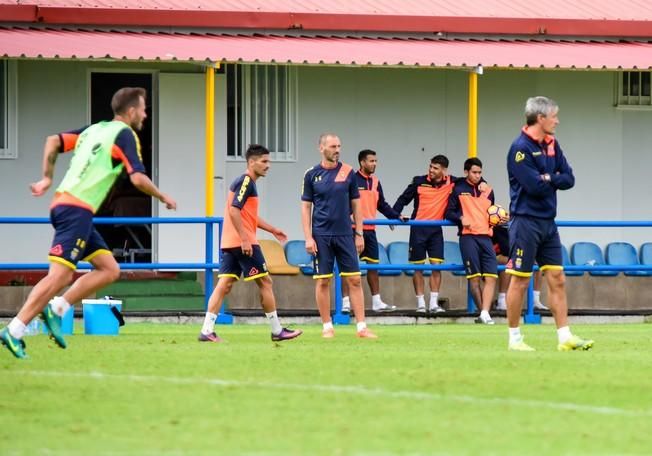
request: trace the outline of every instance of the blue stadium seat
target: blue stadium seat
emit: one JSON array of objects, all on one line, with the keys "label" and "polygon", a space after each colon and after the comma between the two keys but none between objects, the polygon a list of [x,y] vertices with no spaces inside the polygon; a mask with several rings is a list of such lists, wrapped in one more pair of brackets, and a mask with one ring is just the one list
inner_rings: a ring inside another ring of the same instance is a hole
[{"label": "blue stadium seat", "polygon": [[[640,265],[637,255],[636,250],[633,245],[625,242],[612,242],[607,245],[606,252],[606,260],[608,265]],[[652,275],[652,272],[644,271],[626,271],[623,273],[627,276],[648,276]]]},{"label": "blue stadium seat", "polygon": [[[404,241],[396,241],[388,244],[386,249],[390,263],[395,264],[405,264],[409,263],[409,243]],[[405,270],[405,274],[409,276],[413,276],[415,271],[413,270]],[[429,276],[431,273],[431,271],[423,271],[423,276]]]},{"label": "blue stadium seat", "polygon": [[[573,263],[571,263],[567,248],[563,245],[562,246],[562,257],[563,259],[562,264],[565,265],[570,265]],[[581,271],[565,271],[565,275],[568,276],[583,276],[585,272]]]},{"label": "blue stadium seat", "polygon": [[305,251],[305,241],[301,240],[291,240],[286,243],[285,248],[285,253],[288,263],[295,266],[298,266],[303,274],[312,276],[314,273],[312,256]]},{"label": "blue stadium seat", "polygon": [[[444,241],[444,264],[449,265],[458,265],[463,266],[463,262],[460,249],[458,242],[448,241]],[[460,276],[465,276],[467,273],[464,270],[460,271],[452,271],[453,275]]]},{"label": "blue stadium seat", "polygon": [[[391,264],[389,259],[388,254],[384,246],[380,243],[378,244],[379,250],[379,264]],[[384,276],[396,276],[401,275],[402,271],[393,269],[395,270],[379,270],[379,275]]]},{"label": "blue stadium seat", "polygon": [[643,244],[640,246],[640,263],[643,265],[652,265],[652,242],[648,242]]},{"label": "blue stadium seat", "polygon": [[[604,265],[605,263],[600,247],[592,242],[576,242],[571,249],[571,260],[573,265]],[[619,272],[613,271],[589,271],[589,274],[593,276],[617,276]]]}]

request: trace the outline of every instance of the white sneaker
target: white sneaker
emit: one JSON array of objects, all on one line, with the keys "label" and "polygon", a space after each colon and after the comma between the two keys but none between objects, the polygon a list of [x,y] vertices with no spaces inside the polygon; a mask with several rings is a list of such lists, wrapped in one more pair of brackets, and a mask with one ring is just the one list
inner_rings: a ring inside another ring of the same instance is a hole
[{"label": "white sneaker", "polygon": [[349,305],[345,305],[343,304],[341,309],[341,313],[348,314],[351,312],[350,303]]},{"label": "white sneaker", "polygon": [[534,309],[541,310],[549,310],[549,308],[542,303],[540,302],[536,303],[534,303]]},{"label": "white sneaker", "polygon": [[440,313],[445,312],[445,309],[437,305],[435,305],[429,307],[429,312],[432,313]]},{"label": "white sneaker", "polygon": [[495,307],[495,310],[502,311],[506,311],[507,309],[506,304],[497,303]]},{"label": "white sneaker", "polygon": [[386,303],[382,302],[378,305],[373,305],[372,308],[374,312],[391,312],[396,310],[398,308],[394,305],[390,305]]},{"label": "white sneaker", "polygon": [[426,309],[425,305],[426,304],[417,306],[416,312],[419,313],[426,313]]},{"label": "white sneaker", "polygon": [[482,315],[481,315],[475,319],[475,323],[490,325],[494,325],[496,323],[491,319],[490,315],[489,317],[485,317]]}]

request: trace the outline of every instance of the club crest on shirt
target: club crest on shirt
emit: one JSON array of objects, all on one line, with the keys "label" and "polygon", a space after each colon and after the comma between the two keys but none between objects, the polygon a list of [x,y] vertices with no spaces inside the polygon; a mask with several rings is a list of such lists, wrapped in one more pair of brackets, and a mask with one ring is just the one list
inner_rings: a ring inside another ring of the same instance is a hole
[{"label": "club crest on shirt", "polygon": [[519,151],[515,154],[515,162],[518,163],[524,160],[525,159],[525,155],[523,152]]}]

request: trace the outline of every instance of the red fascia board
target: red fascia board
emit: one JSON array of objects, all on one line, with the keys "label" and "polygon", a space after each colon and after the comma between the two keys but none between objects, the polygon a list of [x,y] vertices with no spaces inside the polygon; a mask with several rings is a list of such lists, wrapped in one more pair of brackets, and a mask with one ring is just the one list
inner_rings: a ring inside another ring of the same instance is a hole
[{"label": "red fascia board", "polygon": [[[38,7],[36,21],[47,24],[63,24],[119,26],[181,27],[283,30],[298,29],[309,31],[329,30],[334,31],[393,32],[483,34],[549,35],[554,36],[652,37],[652,21],[635,21],[521,18],[445,17],[387,15],[332,14],[314,13],[209,11],[189,10],[143,10],[114,8]],[[20,21],[16,17],[4,21]]]},{"label": "red fascia board", "polygon": [[37,6],[33,5],[8,5],[4,4],[0,6],[0,20],[3,22],[37,22]]}]

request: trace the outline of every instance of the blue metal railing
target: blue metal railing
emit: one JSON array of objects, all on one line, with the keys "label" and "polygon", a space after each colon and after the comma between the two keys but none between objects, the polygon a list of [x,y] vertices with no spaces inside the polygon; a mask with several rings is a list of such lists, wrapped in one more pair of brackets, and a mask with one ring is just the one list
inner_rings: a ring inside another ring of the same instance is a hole
[{"label": "blue metal railing", "polygon": [[[157,217],[97,217],[92,221],[98,225],[134,225],[157,224],[205,224],[206,243],[205,250],[205,263],[120,263],[121,270],[177,269],[186,270],[204,269],[205,273],[205,305],[207,306],[209,298],[213,288],[213,271],[219,268],[219,263],[213,263],[214,241],[214,225],[218,224],[218,241],[221,237],[223,217],[169,217],[165,218]],[[49,224],[51,219],[44,217],[0,217],[0,224]],[[49,269],[49,263],[0,263],[0,270]],[[233,319],[232,315],[226,312],[223,305],[219,312],[217,322],[222,323],[232,323]],[[92,268],[91,264],[84,262],[80,262],[77,268],[83,270]]]},{"label": "blue metal railing", "polygon": [[[94,223],[100,225],[184,224],[206,224],[205,263],[119,263],[122,270],[168,269],[187,270],[203,269],[205,273],[205,304],[207,304],[213,288],[213,271],[219,268],[219,261],[214,264],[213,253],[215,248],[214,235],[214,225],[218,224],[218,241],[221,237],[223,217],[171,217],[167,218],[153,217],[99,217],[94,219]],[[440,264],[363,264],[360,269],[369,270],[418,270],[463,271],[464,265]],[[652,221],[557,221],[557,227],[652,227]],[[637,271],[652,271],[652,265],[565,265],[564,269],[570,271],[614,271],[618,272]],[[405,226],[456,226],[449,221],[414,221],[402,222],[394,220],[379,219],[377,220],[365,220],[363,224]],[[345,324],[349,323],[349,316],[341,313],[342,294],[341,287],[341,277],[336,272],[335,289],[335,301],[336,305],[334,319],[336,323]],[[49,224],[50,220],[46,217],[0,217],[0,224]],[[48,269],[50,263],[0,263],[0,270],[15,270]],[[528,293],[526,312],[524,318],[526,323],[540,323],[540,315],[534,313],[533,298],[533,285],[531,281]],[[233,317],[225,311],[223,306],[218,316],[218,323],[232,323]],[[467,293],[467,311],[473,312],[475,308],[471,294]],[[78,268],[83,270],[93,268],[89,263],[80,262]],[[502,271],[506,268],[501,265],[497,270]]]}]

